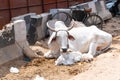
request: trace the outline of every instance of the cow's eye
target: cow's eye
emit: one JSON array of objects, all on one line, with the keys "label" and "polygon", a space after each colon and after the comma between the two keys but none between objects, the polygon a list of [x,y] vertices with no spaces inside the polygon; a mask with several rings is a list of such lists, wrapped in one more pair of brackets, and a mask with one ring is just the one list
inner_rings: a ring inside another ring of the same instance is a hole
[{"label": "cow's eye", "polygon": [[68,39],[72,40],[76,40],[75,39],[72,35],[68,35]]}]

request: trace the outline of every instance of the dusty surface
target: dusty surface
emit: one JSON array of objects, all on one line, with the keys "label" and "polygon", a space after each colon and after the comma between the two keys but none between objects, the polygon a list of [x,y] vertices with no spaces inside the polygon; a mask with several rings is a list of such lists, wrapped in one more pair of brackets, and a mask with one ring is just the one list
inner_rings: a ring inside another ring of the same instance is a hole
[{"label": "dusty surface", "polygon": [[[91,80],[89,79],[96,80],[120,80],[120,46],[119,48],[120,42],[120,17],[116,17],[118,18],[114,18],[108,21],[104,24],[104,30],[110,33],[114,36],[113,40],[113,44],[111,46],[110,50],[94,58],[94,60],[90,63],[80,62],[70,66],[56,66],[54,65],[55,59],[47,59],[41,58],[33,59],[33,60],[29,62],[24,60],[24,58],[23,58],[16,60],[10,62],[2,66],[0,66],[0,80],[34,80],[34,77],[37,75],[39,75],[45,78],[45,80]],[[43,54],[41,53],[46,53],[48,50],[46,46],[41,44],[42,43],[39,43],[35,46],[31,46],[32,49],[42,56]],[[18,74],[14,74],[9,72],[10,67],[13,67],[11,66],[16,67],[21,71]],[[40,46],[42,47],[39,47]]]},{"label": "dusty surface", "polygon": [[91,63],[91,67],[86,71],[82,73],[79,74],[71,79],[69,80],[90,80],[88,79],[97,80],[120,80],[120,46],[119,48],[120,42],[120,36],[119,36],[113,39],[113,45],[111,46],[111,50],[110,50],[107,52],[100,55],[96,57],[94,61]]}]

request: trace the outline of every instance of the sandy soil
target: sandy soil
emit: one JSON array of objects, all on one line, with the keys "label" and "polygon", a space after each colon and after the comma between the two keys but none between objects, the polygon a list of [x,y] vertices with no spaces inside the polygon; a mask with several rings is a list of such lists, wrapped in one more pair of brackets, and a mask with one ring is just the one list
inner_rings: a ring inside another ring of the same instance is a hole
[{"label": "sandy soil", "polygon": [[120,36],[117,37],[116,36],[113,40],[113,43],[110,50],[105,53],[102,54],[96,57],[92,63],[91,61],[91,66],[88,70],[84,72],[79,74],[71,79],[69,80],[90,80],[88,79],[97,80],[120,80],[120,46],[119,48],[120,42]]},{"label": "sandy soil", "polygon": [[[55,59],[54,59],[36,58],[29,62],[30,61],[25,61],[25,58],[21,58],[10,62],[2,66],[0,66],[0,80],[34,80],[35,76],[38,75],[39,75],[45,78],[45,80],[91,80],[89,79],[96,80],[120,80],[120,68],[119,70],[120,62],[120,46],[119,48],[120,40],[120,17],[114,17],[116,18],[112,18],[112,19],[105,22],[103,30],[104,30],[112,34],[114,38],[113,39],[113,44],[112,44],[110,49],[106,52],[94,58],[94,60],[90,63],[83,62],[79,62],[73,65],[69,66],[58,66],[54,65]],[[48,51],[48,49],[44,41],[44,45],[42,44],[43,42],[42,40],[41,43],[37,43],[35,46],[31,46],[32,49],[39,54],[42,55]],[[10,73],[9,70],[11,66],[16,67],[21,71],[18,74]]]}]

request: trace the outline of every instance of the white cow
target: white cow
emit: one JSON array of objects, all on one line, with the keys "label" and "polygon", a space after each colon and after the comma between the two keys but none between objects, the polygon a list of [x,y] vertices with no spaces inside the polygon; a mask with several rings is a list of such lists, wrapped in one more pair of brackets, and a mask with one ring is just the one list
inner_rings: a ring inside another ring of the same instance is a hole
[{"label": "white cow", "polygon": [[50,51],[45,54],[44,56],[47,58],[56,58],[60,56],[60,53],[65,53],[70,50],[73,51],[80,51],[82,54],[82,59],[80,60],[85,61],[89,61],[93,59],[93,57],[99,53],[101,53],[109,48],[112,42],[112,38],[111,34],[108,33],[99,29],[95,26],[94,25],[87,27],[83,24],[79,22],[77,22],[73,20],[70,27],[68,27],[64,24],[65,23],[61,21],[57,21],[55,22],[55,26],[54,30],[49,24],[48,22],[47,24],[48,28],[53,31],[52,35],[51,35],[49,40],[48,42],[49,48],[50,46]]}]

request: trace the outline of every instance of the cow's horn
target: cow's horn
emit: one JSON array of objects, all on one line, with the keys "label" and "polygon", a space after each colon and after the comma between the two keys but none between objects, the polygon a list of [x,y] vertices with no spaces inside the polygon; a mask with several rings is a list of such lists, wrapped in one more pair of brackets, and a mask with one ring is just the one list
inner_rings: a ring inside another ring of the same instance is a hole
[{"label": "cow's horn", "polygon": [[74,23],[74,19],[73,18],[70,24],[70,27],[67,29],[70,30],[73,28]]},{"label": "cow's horn", "polygon": [[50,27],[47,21],[47,27],[52,31],[56,32],[56,30]]}]

